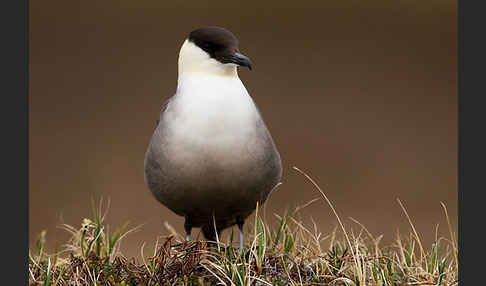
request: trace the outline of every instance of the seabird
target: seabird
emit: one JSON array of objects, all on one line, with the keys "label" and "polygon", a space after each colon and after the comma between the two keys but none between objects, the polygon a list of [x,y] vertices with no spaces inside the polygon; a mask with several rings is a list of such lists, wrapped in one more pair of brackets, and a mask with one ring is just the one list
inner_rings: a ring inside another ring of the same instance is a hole
[{"label": "seabird", "polygon": [[156,199],[175,213],[185,217],[186,240],[190,240],[191,227],[201,227],[205,239],[214,241],[221,231],[236,224],[239,229],[239,245],[241,250],[243,245],[243,225],[245,220],[255,209],[257,204],[262,205],[276,185],[281,181],[282,169],[280,155],[255,103],[238,76],[237,66],[252,68],[251,60],[239,52],[237,38],[229,31],[220,27],[204,27],[191,32],[184,42],[179,52],[177,89],[175,94],[165,102],[162,108],[157,126],[153,134],[146,153],[144,163],[145,182]]}]

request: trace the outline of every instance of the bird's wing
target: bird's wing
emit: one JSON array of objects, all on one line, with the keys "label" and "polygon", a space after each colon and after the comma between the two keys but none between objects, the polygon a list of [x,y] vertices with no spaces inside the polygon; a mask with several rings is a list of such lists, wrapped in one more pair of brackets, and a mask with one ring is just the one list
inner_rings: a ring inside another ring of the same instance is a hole
[{"label": "bird's wing", "polygon": [[160,117],[167,109],[169,103],[172,98],[173,97],[171,97],[167,99],[163,102],[160,113],[159,114],[159,119],[157,119],[156,124],[157,127],[160,121]]}]

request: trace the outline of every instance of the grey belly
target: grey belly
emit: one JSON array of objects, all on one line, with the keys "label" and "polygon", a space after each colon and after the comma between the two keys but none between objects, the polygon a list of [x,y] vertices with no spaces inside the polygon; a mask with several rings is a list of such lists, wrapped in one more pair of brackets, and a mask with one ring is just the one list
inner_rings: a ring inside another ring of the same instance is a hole
[{"label": "grey belly", "polygon": [[178,215],[189,217],[193,226],[201,226],[207,224],[212,224],[213,214],[219,229],[223,229],[234,224],[238,216],[244,219],[252,213],[258,203],[264,203],[269,194],[280,180],[282,172],[280,156],[269,133],[263,124],[256,148],[261,148],[259,152],[255,152],[242,159],[245,163],[234,167],[224,167],[216,161],[212,162],[209,153],[207,162],[193,162],[202,167],[189,170],[182,168],[166,151],[166,145],[171,144],[162,137],[154,135],[147,151],[145,161],[145,178],[148,186],[155,198]]}]

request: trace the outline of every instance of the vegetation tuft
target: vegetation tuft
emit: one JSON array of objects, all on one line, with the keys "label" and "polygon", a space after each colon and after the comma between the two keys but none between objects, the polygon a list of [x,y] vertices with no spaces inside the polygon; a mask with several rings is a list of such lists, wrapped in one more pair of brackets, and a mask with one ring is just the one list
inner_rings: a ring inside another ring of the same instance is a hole
[{"label": "vegetation tuft", "polygon": [[141,261],[126,258],[120,253],[119,246],[123,237],[135,229],[127,230],[127,223],[111,233],[104,223],[106,212],[102,215],[102,201],[98,207],[93,207],[93,218],[83,220],[80,228],[62,225],[71,234],[71,238],[60,252],[50,255],[45,252],[46,231],[41,233],[36,248],[29,251],[29,285],[115,285],[119,286],[138,285],[238,285],[357,285],[387,285],[391,286],[420,285],[457,285],[458,265],[457,257],[458,249],[446,207],[442,204],[449,227],[450,239],[440,237],[428,248],[423,246],[402,203],[398,201],[411,225],[412,231],[405,239],[398,234],[394,244],[386,247],[379,246],[381,237],[375,237],[358,222],[361,230],[357,234],[345,228],[333,206],[315,182],[303,172],[296,169],[308,178],[332,209],[342,230],[325,235],[317,231],[315,224],[311,230],[291,215],[276,216],[278,228],[272,229],[264,222],[257,207],[255,218],[245,239],[247,243],[242,250],[234,247],[232,231],[225,242],[183,241],[178,234],[173,233],[156,241],[154,253],[148,257],[143,256],[143,245]]}]

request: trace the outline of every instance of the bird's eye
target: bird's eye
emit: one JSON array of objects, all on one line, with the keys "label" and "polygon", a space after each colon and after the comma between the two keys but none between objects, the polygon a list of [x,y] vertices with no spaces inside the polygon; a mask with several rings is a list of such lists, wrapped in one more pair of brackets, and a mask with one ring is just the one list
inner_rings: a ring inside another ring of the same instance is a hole
[{"label": "bird's eye", "polygon": [[206,46],[205,48],[206,48],[214,52],[217,51],[218,51],[224,48],[222,45],[214,43],[208,42],[206,43],[205,42]]}]

